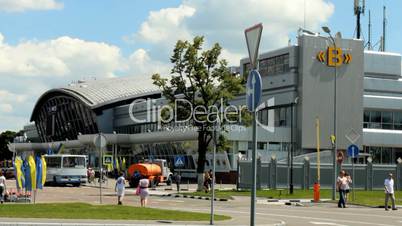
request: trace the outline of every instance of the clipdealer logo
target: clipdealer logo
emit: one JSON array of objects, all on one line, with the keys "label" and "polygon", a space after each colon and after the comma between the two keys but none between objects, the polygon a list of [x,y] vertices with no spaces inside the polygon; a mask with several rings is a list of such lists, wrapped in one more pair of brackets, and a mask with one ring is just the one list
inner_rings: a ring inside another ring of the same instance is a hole
[{"label": "clipdealer logo", "polygon": [[[183,127],[182,125],[190,121],[202,124],[203,123],[212,123],[226,121],[225,129],[232,131],[244,131],[246,127],[242,126],[242,113],[247,107],[243,105],[238,106],[234,105],[230,105],[225,106],[222,98],[220,101],[220,106],[224,106],[221,109],[214,105],[207,107],[200,105],[194,106],[188,101],[184,99],[178,99],[172,104],[160,104],[157,100],[148,98],[149,99],[135,99],[129,106],[129,116],[132,121],[137,124],[156,123],[158,130],[165,126],[171,131],[179,130],[183,131],[191,129],[188,125]],[[261,123],[257,117],[257,124],[262,128],[273,133],[274,129],[274,110],[268,110],[268,124]],[[262,109],[274,105],[274,98],[270,98],[269,100],[261,104],[257,109]],[[185,117],[181,116],[178,116],[177,112],[180,112],[184,106],[187,108]]]}]

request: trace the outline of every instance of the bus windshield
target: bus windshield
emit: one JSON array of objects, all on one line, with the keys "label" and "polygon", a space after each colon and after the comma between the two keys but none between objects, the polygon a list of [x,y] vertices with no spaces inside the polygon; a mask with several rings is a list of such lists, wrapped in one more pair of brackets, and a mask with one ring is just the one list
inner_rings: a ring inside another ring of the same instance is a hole
[{"label": "bus windshield", "polygon": [[46,164],[48,168],[61,168],[61,157],[46,157]]},{"label": "bus windshield", "polygon": [[70,156],[68,157],[63,157],[63,168],[85,168],[85,158],[83,157],[76,157]]}]

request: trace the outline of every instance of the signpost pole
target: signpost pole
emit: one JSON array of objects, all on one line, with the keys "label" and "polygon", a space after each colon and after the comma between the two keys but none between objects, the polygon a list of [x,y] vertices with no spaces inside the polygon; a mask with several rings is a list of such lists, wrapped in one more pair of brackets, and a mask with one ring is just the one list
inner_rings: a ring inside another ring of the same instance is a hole
[{"label": "signpost pole", "polygon": [[99,151],[99,175],[99,201],[101,205],[102,203],[102,189],[103,171],[103,156],[102,149],[106,146],[107,142],[105,136],[101,133],[97,133],[99,134],[95,136],[93,140],[94,145],[95,145],[97,151]]},{"label": "signpost pole", "polygon": [[[352,180],[355,180],[355,171],[354,162],[355,158],[355,154],[353,151],[352,160]],[[355,200],[355,189],[353,181],[352,183],[352,198],[354,202]]]},{"label": "signpost pole", "polygon": [[247,80],[247,92],[246,97],[248,110],[253,114],[252,139],[252,179],[251,196],[250,219],[250,225],[253,226],[255,225],[256,211],[256,192],[257,170],[257,124],[256,120],[257,108],[259,104],[261,97],[261,88],[262,88],[260,75],[256,69],[258,68],[258,51],[263,27],[262,24],[258,24],[245,30],[245,34],[251,67],[251,71]]},{"label": "signpost pole", "polygon": [[216,147],[217,143],[216,136],[216,130],[217,128],[215,127],[213,132],[212,133],[214,145],[213,146],[213,150],[212,169],[212,178],[211,191],[211,212],[210,221],[210,225],[214,225],[214,209],[215,191],[215,176],[216,164],[215,166],[216,158]]},{"label": "signpost pole", "polygon": [[[355,180],[355,168],[354,163],[355,159],[359,154],[359,147],[352,142],[352,145],[349,146],[347,151],[348,155],[348,156],[352,158],[352,180]],[[355,189],[354,184],[356,184],[352,182],[352,200],[355,200]],[[350,139],[351,140],[353,141],[354,140]]]},{"label": "signpost pole", "polygon": [[[101,205],[102,203],[102,187],[103,171],[103,163],[102,148],[100,144],[99,144],[98,148],[99,154],[99,163],[100,171],[99,169],[100,174],[99,179],[99,199]],[[102,134],[99,134],[99,138],[101,135]]]},{"label": "signpost pole", "polygon": [[257,141],[257,134],[256,115],[256,111],[252,111],[253,117],[253,125],[252,138],[253,142],[252,147],[252,181],[251,200],[251,216],[250,225],[255,226],[256,208],[256,203],[255,205],[256,197],[256,181],[257,177],[256,162],[257,155],[256,151]]}]

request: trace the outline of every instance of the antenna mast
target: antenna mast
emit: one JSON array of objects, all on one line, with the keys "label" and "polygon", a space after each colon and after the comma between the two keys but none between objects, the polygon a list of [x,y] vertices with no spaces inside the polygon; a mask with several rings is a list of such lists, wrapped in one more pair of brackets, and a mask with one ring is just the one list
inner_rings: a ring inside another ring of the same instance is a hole
[{"label": "antenna mast", "polygon": [[[361,35],[361,30],[360,17],[362,13],[364,16],[365,7],[365,0],[358,0],[354,0],[354,13],[356,16],[356,21],[357,35],[357,39],[360,39]],[[361,2],[362,1],[362,4],[360,4]]]},{"label": "antenna mast", "polygon": [[368,50],[371,50],[372,49],[371,38],[372,27],[371,22],[371,12],[369,9],[369,16],[368,31],[368,41],[367,46]]},{"label": "antenna mast", "polygon": [[387,23],[386,14],[386,6],[383,6],[383,31],[382,40],[381,47],[382,47],[381,49],[384,53],[386,50],[386,27]]}]

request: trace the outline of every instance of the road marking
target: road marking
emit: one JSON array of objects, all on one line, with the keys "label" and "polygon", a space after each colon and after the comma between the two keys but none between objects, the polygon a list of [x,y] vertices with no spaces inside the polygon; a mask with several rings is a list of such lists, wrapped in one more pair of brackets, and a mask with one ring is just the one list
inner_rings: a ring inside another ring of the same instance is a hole
[{"label": "road marking", "polygon": [[[397,225],[387,224],[381,224],[368,222],[358,221],[346,220],[330,219],[326,218],[310,217],[293,215],[275,214],[261,213],[257,212],[256,214],[258,215],[267,216],[279,217],[288,218],[292,218],[309,220],[324,221],[329,221],[343,223],[348,223],[354,225],[358,224],[363,225],[385,226],[395,226]],[[240,211],[224,210],[220,209],[216,211],[219,212],[223,212],[239,214],[249,214],[249,212],[244,211]],[[193,209],[191,210],[200,211],[207,211],[210,209]],[[176,210],[180,210],[181,209],[175,208]],[[174,208],[169,208],[172,209]]]},{"label": "road marking", "polygon": [[339,224],[331,222],[316,222],[312,221],[309,223],[316,225],[324,225],[339,226],[349,226],[347,225]]},{"label": "road marking", "polygon": [[[360,216],[373,217],[373,214],[361,213],[354,213],[346,212],[330,211],[326,211],[314,210],[314,213],[319,213],[332,215],[336,214],[343,215],[356,216]],[[402,219],[402,217],[393,216],[381,215],[374,215],[379,218],[395,219],[397,220]],[[288,208],[290,209],[286,209],[286,211],[301,212],[308,213],[312,213],[312,211],[302,210],[304,209],[292,209]],[[269,210],[279,211],[283,212],[283,209],[272,209],[272,208]],[[366,211],[367,211],[367,209],[363,210]],[[358,209],[353,209],[356,210]],[[377,211],[376,213],[378,213]]]}]

